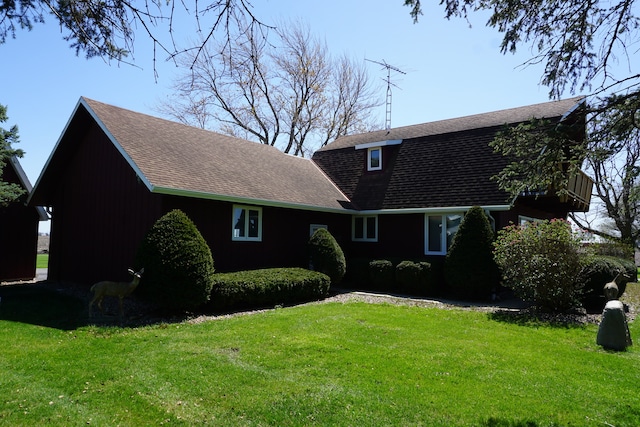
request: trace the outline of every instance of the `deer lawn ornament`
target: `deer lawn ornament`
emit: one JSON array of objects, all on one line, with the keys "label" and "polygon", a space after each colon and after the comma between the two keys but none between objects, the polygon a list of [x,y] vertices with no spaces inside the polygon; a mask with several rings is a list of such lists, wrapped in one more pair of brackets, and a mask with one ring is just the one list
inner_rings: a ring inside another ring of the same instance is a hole
[{"label": "deer lawn ornament", "polygon": [[103,312],[102,305],[102,301],[105,296],[113,296],[118,297],[119,301],[120,315],[122,319],[123,315],[123,299],[134,291],[140,282],[141,277],[144,272],[144,267],[138,272],[128,268],[128,272],[133,276],[132,282],[125,282],[102,281],[95,284],[90,288],[93,293],[93,297],[89,304],[89,317],[92,317],[92,307],[95,301],[96,302],[101,312]]}]

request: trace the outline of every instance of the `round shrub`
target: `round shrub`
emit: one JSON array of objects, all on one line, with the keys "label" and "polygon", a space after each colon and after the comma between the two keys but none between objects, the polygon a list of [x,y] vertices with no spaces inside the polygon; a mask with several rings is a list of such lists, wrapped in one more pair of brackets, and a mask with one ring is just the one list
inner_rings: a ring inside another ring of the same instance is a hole
[{"label": "round shrub", "polygon": [[499,231],[494,253],[496,261],[502,272],[504,284],[512,289],[523,300],[535,302],[536,308],[542,311],[563,312],[573,309],[580,305],[579,298],[582,285],[580,278],[581,262],[581,245],[579,239],[572,232],[570,224],[562,219],[531,223],[520,226],[511,225]]},{"label": "round shrub", "polygon": [[464,299],[476,300],[489,298],[491,294],[499,285],[499,271],[493,257],[493,249],[494,233],[487,217],[482,208],[475,206],[468,211],[462,221],[445,258],[444,272],[448,290],[454,297]]},{"label": "round shrub", "polygon": [[136,265],[145,268],[145,279],[140,286],[141,293],[154,303],[168,310],[184,310],[196,308],[209,300],[213,281],[214,265],[210,249],[193,222],[181,210],[173,210],[159,219],[149,231],[143,240],[137,252],[136,259]]},{"label": "round shrub", "polygon": [[321,228],[314,232],[308,243],[310,256],[311,265],[313,270],[326,274],[330,278],[333,285],[340,283],[346,272],[346,262],[344,254],[341,248],[335,239],[328,230]]},{"label": "round shrub", "polygon": [[429,284],[431,265],[427,262],[422,262],[402,261],[396,266],[395,273],[396,282],[401,290],[411,294],[420,295],[425,295],[429,294]]},{"label": "round shrub", "polygon": [[394,267],[392,262],[388,260],[374,260],[369,263],[369,277],[374,289],[381,290],[393,290],[395,280],[394,273]]}]

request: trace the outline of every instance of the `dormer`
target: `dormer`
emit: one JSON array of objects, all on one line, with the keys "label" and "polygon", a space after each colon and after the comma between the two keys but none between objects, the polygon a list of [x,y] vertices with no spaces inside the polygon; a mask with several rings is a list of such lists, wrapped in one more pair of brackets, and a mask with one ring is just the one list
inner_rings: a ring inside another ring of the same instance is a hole
[{"label": "dormer", "polygon": [[402,143],[402,139],[388,140],[372,142],[354,146],[356,150],[367,150],[366,163],[366,170],[370,172],[373,171],[381,171],[383,168],[383,152],[384,154],[383,147],[388,146],[398,145]]}]

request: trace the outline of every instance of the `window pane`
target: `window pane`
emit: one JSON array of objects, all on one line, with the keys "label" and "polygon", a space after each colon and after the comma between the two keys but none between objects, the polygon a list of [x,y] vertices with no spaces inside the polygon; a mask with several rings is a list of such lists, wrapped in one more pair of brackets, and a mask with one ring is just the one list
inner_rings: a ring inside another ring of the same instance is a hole
[{"label": "window pane", "polygon": [[241,208],[234,208],[234,215],[233,213],[234,222],[233,237],[245,237],[245,210]]},{"label": "window pane", "polygon": [[442,237],[441,233],[442,227],[442,218],[439,214],[438,216],[428,216],[428,252],[442,252]]},{"label": "window pane", "polygon": [[256,238],[259,237],[259,211],[255,210],[249,210],[248,229],[248,237],[252,237]]},{"label": "window pane", "polygon": [[365,238],[364,237],[364,218],[360,217],[356,217],[354,220],[354,238],[359,239]]},{"label": "window pane", "polygon": [[370,150],[370,166],[372,169],[375,168],[379,168],[380,166],[380,149]]},{"label": "window pane", "polygon": [[376,239],[376,218],[374,217],[367,217],[366,220],[366,238],[369,239]]}]

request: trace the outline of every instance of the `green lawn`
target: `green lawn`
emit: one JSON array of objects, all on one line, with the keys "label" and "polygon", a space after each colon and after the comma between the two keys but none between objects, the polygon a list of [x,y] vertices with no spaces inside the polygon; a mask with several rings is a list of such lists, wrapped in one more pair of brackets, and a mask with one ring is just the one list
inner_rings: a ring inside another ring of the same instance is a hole
[{"label": "green lawn", "polygon": [[48,264],[49,254],[37,254],[36,264],[36,268],[48,268]]},{"label": "green lawn", "polygon": [[[24,286],[0,288],[0,425],[22,426],[45,425],[106,425],[317,426],[500,426],[527,427],[558,426],[640,426],[640,352],[636,346],[619,353],[604,351],[595,344],[597,325],[582,327],[553,327],[540,324],[518,324],[501,321],[483,312],[360,303],[332,303],[294,307],[197,323],[166,323],[136,328],[102,327],[87,325],[84,303],[49,292],[36,291]],[[631,323],[633,339],[638,340],[640,322]],[[638,284],[629,285],[629,295],[639,295]]]}]

